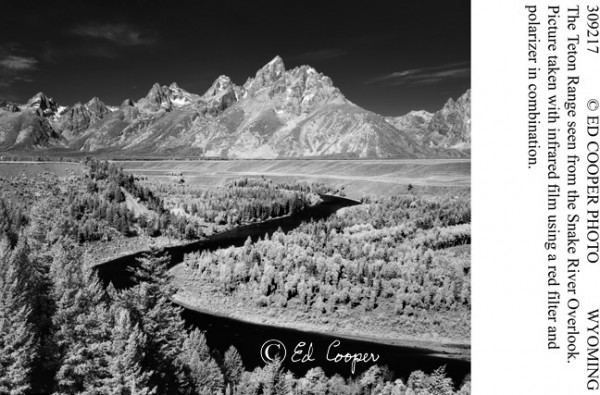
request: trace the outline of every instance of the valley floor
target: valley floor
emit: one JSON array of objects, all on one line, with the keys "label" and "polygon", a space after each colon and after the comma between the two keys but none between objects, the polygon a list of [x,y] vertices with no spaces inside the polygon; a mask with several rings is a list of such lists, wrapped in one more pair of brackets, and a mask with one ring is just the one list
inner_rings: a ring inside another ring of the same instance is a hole
[{"label": "valley floor", "polygon": [[[151,180],[174,182],[181,180],[191,185],[219,186],[242,177],[267,177],[279,182],[297,181],[320,182],[339,189],[340,193],[354,199],[359,199],[364,196],[390,196],[406,193],[409,188],[416,194],[428,194],[435,195],[454,190],[459,194],[468,193],[470,186],[470,160],[240,160],[218,161],[210,160],[188,161],[165,161],[123,161],[118,163],[126,171]],[[244,298],[225,297],[220,292],[213,292],[192,279],[192,273],[182,263],[171,270],[178,288],[177,303],[212,314],[222,315],[251,322],[340,335],[347,337],[363,338],[390,344],[429,349],[441,354],[450,354],[466,359],[470,358],[470,333],[449,333],[442,330],[423,333],[418,326],[408,328],[393,324],[393,319],[387,316],[394,306],[382,306],[373,314],[361,315],[354,311],[336,311],[335,315],[327,318],[312,316],[298,308],[262,308],[253,303],[251,294]],[[459,321],[470,317],[453,316],[449,312],[444,321]]]},{"label": "valley floor", "polygon": [[[81,163],[0,161],[0,266],[4,287],[0,293],[17,302],[0,305],[0,316],[13,317],[0,337],[0,344],[9,340],[18,346],[7,358],[20,371],[46,373],[23,376],[23,387],[33,393],[73,392],[72,382],[121,382],[123,371],[135,371],[146,386],[168,394],[171,388],[193,388],[195,377],[180,376],[173,370],[200,372],[198,377],[210,377],[214,387],[201,387],[203,393],[218,394],[227,382],[222,373],[232,365],[241,375],[240,389],[258,382],[275,363],[249,371],[229,335],[223,348],[208,350],[204,329],[182,330],[189,324],[168,299],[195,310],[267,326],[287,328],[376,343],[381,348],[403,347],[381,363],[388,366],[399,360],[405,378],[418,370],[416,378],[445,383],[443,393],[456,393],[443,367],[434,371],[421,357],[434,357],[438,366],[458,362],[459,368],[454,385],[458,388],[470,367],[470,161],[321,161],[311,160],[245,161],[131,162],[109,163],[89,158]],[[158,285],[169,280],[161,258],[149,256],[141,260],[136,276],[148,285],[130,285],[130,267],[124,264],[122,272],[107,270],[101,278],[88,269],[90,265],[155,247],[181,244],[243,225],[300,213],[327,195],[340,194],[363,202],[357,205],[333,205],[322,221],[309,221],[311,216],[299,215],[293,226],[233,249],[223,242],[214,250],[192,253],[170,271],[179,292],[173,296],[169,288]],[[361,386],[364,377],[380,377],[383,385],[385,368],[373,366],[355,379],[327,378],[318,365],[306,377],[289,379],[293,386],[313,380],[317,371],[323,384],[336,381],[339,388],[355,388],[354,393],[366,393]],[[101,286],[114,278],[132,288],[107,291]],[[83,345],[96,351],[93,358],[72,359]],[[386,382],[386,388],[407,388],[403,381]],[[57,349],[38,344],[61,344]],[[107,371],[106,366],[125,368]],[[94,391],[105,394],[104,386]],[[18,356],[31,355],[29,361]]]},{"label": "valley floor", "polygon": [[341,190],[348,197],[358,199],[364,195],[388,196],[406,192],[409,185],[416,191],[435,193],[439,190],[458,189],[470,189],[471,160],[426,159],[418,160],[291,160],[229,160],[225,161],[209,160],[187,161],[127,161],[117,162],[126,171],[144,177],[161,180],[172,180],[181,178],[186,184],[221,185],[229,181],[243,177],[267,176],[275,181],[305,180],[311,182],[321,182]]},{"label": "valley floor", "polygon": [[[409,184],[414,193],[434,194],[438,191],[456,190],[462,192],[470,190],[470,160],[238,160],[234,161],[129,161],[117,162],[127,172],[150,179],[174,182],[181,178],[187,184],[213,186],[218,186],[241,177],[265,176],[276,181],[306,180],[322,182],[337,188],[347,196],[356,200],[365,195],[390,196],[407,192]],[[449,333],[442,331],[421,332],[417,327],[409,328],[391,325],[394,321],[385,315],[394,309],[390,306],[383,306],[372,314],[362,316],[352,311],[336,311],[332,317],[315,317],[303,312],[301,308],[262,308],[253,303],[251,295],[243,298],[227,297],[203,287],[193,279],[190,271],[183,263],[171,269],[179,292],[176,301],[192,308],[251,322],[326,333],[349,337],[363,338],[385,343],[430,349],[442,354],[450,354],[466,359],[470,358],[470,333]],[[105,243],[101,242],[89,243],[88,249],[95,261],[100,262],[140,251],[185,243],[184,241],[166,238],[133,237]],[[63,177],[74,177],[83,174],[84,166],[74,163],[48,162],[2,162],[0,166],[0,177],[19,176],[30,177],[46,172]],[[471,318],[448,315],[443,318],[449,322]]]}]

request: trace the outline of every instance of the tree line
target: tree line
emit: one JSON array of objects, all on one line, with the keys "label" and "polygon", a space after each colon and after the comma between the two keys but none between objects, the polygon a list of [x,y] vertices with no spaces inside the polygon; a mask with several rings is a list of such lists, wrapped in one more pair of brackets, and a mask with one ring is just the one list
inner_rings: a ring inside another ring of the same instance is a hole
[{"label": "tree line", "polygon": [[[415,372],[406,380],[392,378],[385,368],[373,367],[356,379],[326,376],[320,368],[311,369],[304,377],[295,377],[277,362],[248,371],[234,346],[223,353],[209,349],[203,332],[186,329],[179,310],[168,300],[175,291],[165,269],[166,260],[149,255],[142,260],[136,276],[142,283],[122,292],[100,283],[91,267],[95,262],[85,252],[86,241],[109,241],[143,232],[158,232],[186,238],[198,215],[173,212],[166,200],[169,190],[157,191],[107,162],[89,161],[86,177],[71,176],[60,180],[46,173],[31,179],[20,177],[1,181],[0,216],[0,393],[122,394],[468,394],[468,382],[457,390],[442,369],[429,374]],[[300,307],[320,316],[342,307],[367,312],[391,301],[402,308],[394,312],[395,316],[410,317],[444,311],[463,312],[470,306],[468,257],[459,249],[470,242],[470,206],[463,198],[402,196],[388,199],[366,200],[363,205],[348,209],[325,221],[307,224],[287,235],[280,232],[253,245],[187,258],[201,280],[216,286],[226,296],[250,288],[264,306],[282,304]],[[241,199],[256,200],[256,207],[277,196],[301,196],[307,204],[319,188],[271,184],[265,180],[241,180],[225,186],[213,200],[228,193]],[[132,199],[143,212],[137,214],[131,206]],[[258,191],[261,187],[273,190],[266,194]]]},{"label": "tree line", "polygon": [[0,393],[21,394],[45,393],[64,394],[273,394],[469,394],[469,382],[465,383],[457,390],[442,368],[430,374],[414,371],[406,381],[393,378],[385,368],[374,366],[355,379],[345,379],[338,375],[328,378],[320,367],[310,369],[304,377],[297,378],[282,368],[279,360],[248,372],[238,351],[232,346],[223,354],[209,348],[204,334],[196,329],[186,329],[179,309],[168,300],[175,291],[166,270],[167,257],[158,258],[150,254],[141,259],[135,276],[142,281],[132,288],[119,291],[101,284],[91,266],[90,258],[73,242],[65,239],[44,251],[33,251],[23,236],[19,236],[15,246],[5,236],[0,239],[0,352]]},{"label": "tree line", "polygon": [[[358,317],[364,314],[385,312],[390,325],[399,322],[416,333],[428,333],[433,328],[438,334],[452,337],[469,338],[470,294],[470,209],[468,200],[449,197],[419,197],[408,195],[381,199],[345,209],[328,219],[304,224],[287,233],[277,232],[254,243],[248,240],[243,247],[223,249],[212,252],[193,253],[186,256],[185,262],[195,280],[208,294],[241,300],[266,309],[277,308],[279,312],[303,312],[305,317],[323,322],[333,317]],[[453,316],[467,319],[446,319]]]},{"label": "tree line", "polygon": [[[119,239],[143,235],[150,237],[164,236],[177,240],[194,240],[216,231],[226,230],[238,225],[291,214],[319,201],[318,193],[330,191],[320,184],[292,183],[277,184],[266,180],[242,179],[217,188],[211,188],[163,183],[143,182],[113,163],[88,158],[85,162],[87,171],[83,177],[76,176],[60,179],[49,173],[41,174],[33,179],[21,176],[0,180],[3,189],[0,195],[0,226],[6,223],[25,223],[31,221],[37,235],[41,238],[51,235],[48,241],[52,243],[65,235],[80,244],[98,242],[109,242]],[[21,213],[30,210],[29,218]]]},{"label": "tree line", "polygon": [[216,186],[210,187],[198,185],[192,185],[155,181],[146,181],[142,183],[148,186],[154,191],[164,197],[165,206],[172,211],[184,213],[188,217],[198,219],[205,223],[211,223],[229,228],[249,223],[292,214],[320,201],[319,194],[334,193],[334,190],[320,183],[294,182],[275,182],[263,178],[255,179],[243,178],[229,182],[222,186]]}]

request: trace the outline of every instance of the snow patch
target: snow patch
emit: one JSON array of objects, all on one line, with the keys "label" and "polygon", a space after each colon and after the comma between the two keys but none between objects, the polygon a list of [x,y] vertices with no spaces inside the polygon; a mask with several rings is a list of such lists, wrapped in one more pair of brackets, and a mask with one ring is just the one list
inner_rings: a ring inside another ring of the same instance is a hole
[{"label": "snow patch", "polygon": [[184,97],[179,97],[175,98],[172,98],[171,101],[172,104],[179,107],[182,106],[186,105],[190,103],[190,100]]}]

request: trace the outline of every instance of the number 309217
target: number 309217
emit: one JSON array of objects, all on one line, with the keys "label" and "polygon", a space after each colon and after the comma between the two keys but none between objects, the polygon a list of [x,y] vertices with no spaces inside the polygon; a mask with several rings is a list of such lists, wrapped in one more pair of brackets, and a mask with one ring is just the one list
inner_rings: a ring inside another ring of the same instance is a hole
[{"label": "number 309217", "polygon": [[588,13],[587,18],[587,47],[588,51],[595,53],[599,53],[599,6],[592,6],[588,5],[587,8]]}]

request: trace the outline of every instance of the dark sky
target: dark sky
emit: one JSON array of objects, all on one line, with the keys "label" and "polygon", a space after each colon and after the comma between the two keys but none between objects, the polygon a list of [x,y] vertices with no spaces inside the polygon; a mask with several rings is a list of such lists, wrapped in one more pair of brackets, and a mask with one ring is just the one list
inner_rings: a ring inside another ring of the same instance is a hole
[{"label": "dark sky", "polygon": [[413,109],[438,110],[449,97],[457,97],[470,87],[470,1],[370,1],[356,2],[331,0],[311,1],[168,1],[132,0],[110,1],[55,1],[0,0],[0,98],[23,102],[41,90],[62,105],[71,105],[97,96],[108,104],[118,105],[126,98],[138,99],[145,96],[153,83],[169,84],[174,81],[187,91],[202,94],[220,74],[228,75],[239,86],[276,55],[280,55],[289,69],[306,63],[329,77],[348,99],[365,108],[386,115],[399,115]]}]

